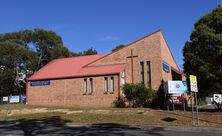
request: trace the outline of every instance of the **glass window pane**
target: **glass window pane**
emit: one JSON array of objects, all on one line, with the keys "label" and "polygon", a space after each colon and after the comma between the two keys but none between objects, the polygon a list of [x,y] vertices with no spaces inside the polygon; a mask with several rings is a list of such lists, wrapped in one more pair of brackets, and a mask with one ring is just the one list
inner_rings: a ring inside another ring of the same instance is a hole
[{"label": "glass window pane", "polygon": [[93,80],[94,79],[90,78],[90,88],[89,93],[92,94],[93,92]]},{"label": "glass window pane", "polygon": [[151,88],[151,72],[150,61],[147,61],[147,86]]},{"label": "glass window pane", "polygon": [[144,63],[142,62],[140,62],[140,80],[143,85],[144,83]]},{"label": "glass window pane", "polygon": [[110,93],[113,93],[114,91],[114,77],[111,77],[111,88]]},{"label": "glass window pane", "polygon": [[87,92],[87,79],[84,79],[84,87],[83,94],[86,94]]},{"label": "glass window pane", "polygon": [[106,76],[104,79],[104,93],[107,93],[108,91],[108,78]]}]

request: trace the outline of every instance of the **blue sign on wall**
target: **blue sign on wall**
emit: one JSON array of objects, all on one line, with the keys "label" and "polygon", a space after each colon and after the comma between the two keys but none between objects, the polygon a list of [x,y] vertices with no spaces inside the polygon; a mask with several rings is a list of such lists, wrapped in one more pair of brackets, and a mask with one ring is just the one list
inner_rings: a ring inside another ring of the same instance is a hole
[{"label": "blue sign on wall", "polygon": [[170,72],[170,67],[168,63],[164,61],[162,62],[163,70],[168,73]]},{"label": "blue sign on wall", "polygon": [[32,81],[30,82],[30,86],[49,86],[50,84],[50,80],[44,80],[42,81]]}]

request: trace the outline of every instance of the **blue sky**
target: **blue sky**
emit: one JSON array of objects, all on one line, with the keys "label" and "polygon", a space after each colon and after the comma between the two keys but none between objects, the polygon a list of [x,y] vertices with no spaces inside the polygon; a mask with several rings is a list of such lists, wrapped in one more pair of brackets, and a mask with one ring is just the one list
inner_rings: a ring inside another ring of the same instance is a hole
[{"label": "blue sky", "polygon": [[92,47],[100,53],[109,53],[116,45],[123,44],[127,44],[152,32],[161,29],[170,47],[179,66],[183,64],[182,50],[185,42],[188,40],[194,24],[200,17],[209,12],[218,5],[222,4],[222,0],[144,0],[34,0],[0,0],[0,33],[10,32],[27,29],[41,28],[54,31],[63,38],[64,45],[72,51],[77,52],[85,50]]}]

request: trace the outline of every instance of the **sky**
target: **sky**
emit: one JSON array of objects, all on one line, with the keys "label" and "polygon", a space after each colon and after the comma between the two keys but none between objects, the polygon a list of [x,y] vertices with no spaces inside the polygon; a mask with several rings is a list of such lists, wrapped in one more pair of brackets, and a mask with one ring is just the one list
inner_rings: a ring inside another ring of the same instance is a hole
[{"label": "sky", "polygon": [[182,70],[183,59],[182,50],[186,41],[188,40],[193,29],[194,23],[202,16],[212,11],[217,5],[222,4],[222,0],[34,0],[0,0],[0,33],[12,32],[27,29],[42,28],[48,30],[52,30],[62,37],[65,46],[71,51],[78,52],[86,50],[92,47],[98,51],[98,53],[110,53],[115,46],[122,44],[126,45],[142,37],[159,29],[162,31],[178,65]]}]

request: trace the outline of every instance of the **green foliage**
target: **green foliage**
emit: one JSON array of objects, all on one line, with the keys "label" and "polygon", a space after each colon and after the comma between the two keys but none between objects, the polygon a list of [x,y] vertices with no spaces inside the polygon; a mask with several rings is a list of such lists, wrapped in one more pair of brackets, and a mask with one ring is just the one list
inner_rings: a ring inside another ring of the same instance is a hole
[{"label": "green foliage", "polygon": [[[41,29],[36,29],[32,30],[26,30],[15,32],[3,34],[0,35],[0,42],[8,42],[15,43],[30,50],[36,51],[38,58],[36,58],[38,61],[36,68],[39,69],[50,61],[57,58],[68,57],[72,55],[72,54],[68,49],[63,46],[63,42],[61,37],[59,36],[54,32]],[[29,46],[32,45],[34,46],[34,49]]]},{"label": "green foliage", "polygon": [[222,93],[222,37],[222,7],[218,5],[212,12],[205,15],[198,20],[195,24],[194,29],[191,34],[190,39],[190,41],[187,41],[183,50],[184,62],[184,72],[188,75],[192,74],[197,76],[198,87],[199,93],[198,93],[201,97],[211,95],[209,94],[218,93]]},{"label": "green foliage", "polygon": [[31,71],[35,71],[45,65],[50,61],[57,58],[69,57],[74,55],[74,53],[70,52],[67,48],[63,46],[62,38],[54,32],[41,29],[36,29],[32,30],[26,30],[15,32],[10,33],[0,34],[0,65],[6,67],[1,71],[0,76],[0,95],[6,95],[12,94],[16,92],[19,93],[24,92],[25,85],[25,81],[21,83],[18,79],[18,72],[22,73],[18,69],[18,64],[22,62],[25,64],[25,69],[22,70],[23,73],[28,75],[28,73],[31,74],[31,72],[27,72],[27,70]]},{"label": "green foliage", "polygon": [[126,106],[125,101],[123,97],[119,97],[121,98],[117,98],[114,102],[114,107],[119,108],[125,108]]},{"label": "green foliage", "polygon": [[122,48],[126,46],[122,44],[121,44],[117,46],[113,49],[112,48],[112,52],[113,52]]},{"label": "green foliage", "polygon": [[155,96],[155,92],[151,89],[146,87],[145,85],[141,84],[125,84],[123,87],[123,93],[124,93],[126,98],[130,103],[131,105],[129,106],[136,107],[142,107],[146,105],[148,105],[153,102],[152,101]]},{"label": "green foliage", "polygon": [[68,57],[72,56],[89,55],[97,54],[97,51],[92,48],[88,49],[87,51],[81,52],[79,54],[69,51],[68,48],[64,47],[63,43],[62,38],[55,33],[56,32],[40,29],[35,29],[33,30],[24,30],[10,33],[0,34],[0,57],[1,55],[0,62],[0,96],[13,93],[15,90],[24,92],[25,82],[21,83],[21,84],[17,82],[18,76],[18,63],[25,63],[26,68],[21,71],[24,73],[28,73],[27,70],[36,71],[45,65],[50,61],[54,59]]},{"label": "green foliage", "polygon": [[81,52],[78,53],[77,56],[82,56],[89,55],[93,55],[97,54],[97,51],[91,47],[91,48],[88,49],[88,50]]},{"label": "green foliage", "polygon": [[201,106],[207,105],[207,103],[205,99],[206,98],[202,98],[198,99],[198,105]]},{"label": "green foliage", "polygon": [[29,50],[16,44],[17,43],[6,42],[2,43],[0,43],[0,65],[4,66],[4,69],[1,69],[0,72],[0,95],[8,95],[13,93],[16,88],[18,88],[19,87],[15,84],[16,74],[15,68],[16,68],[18,63],[22,61],[22,62],[26,63],[27,67],[29,70],[33,70],[34,69],[37,62],[36,63],[36,58],[37,54],[36,53]]}]

